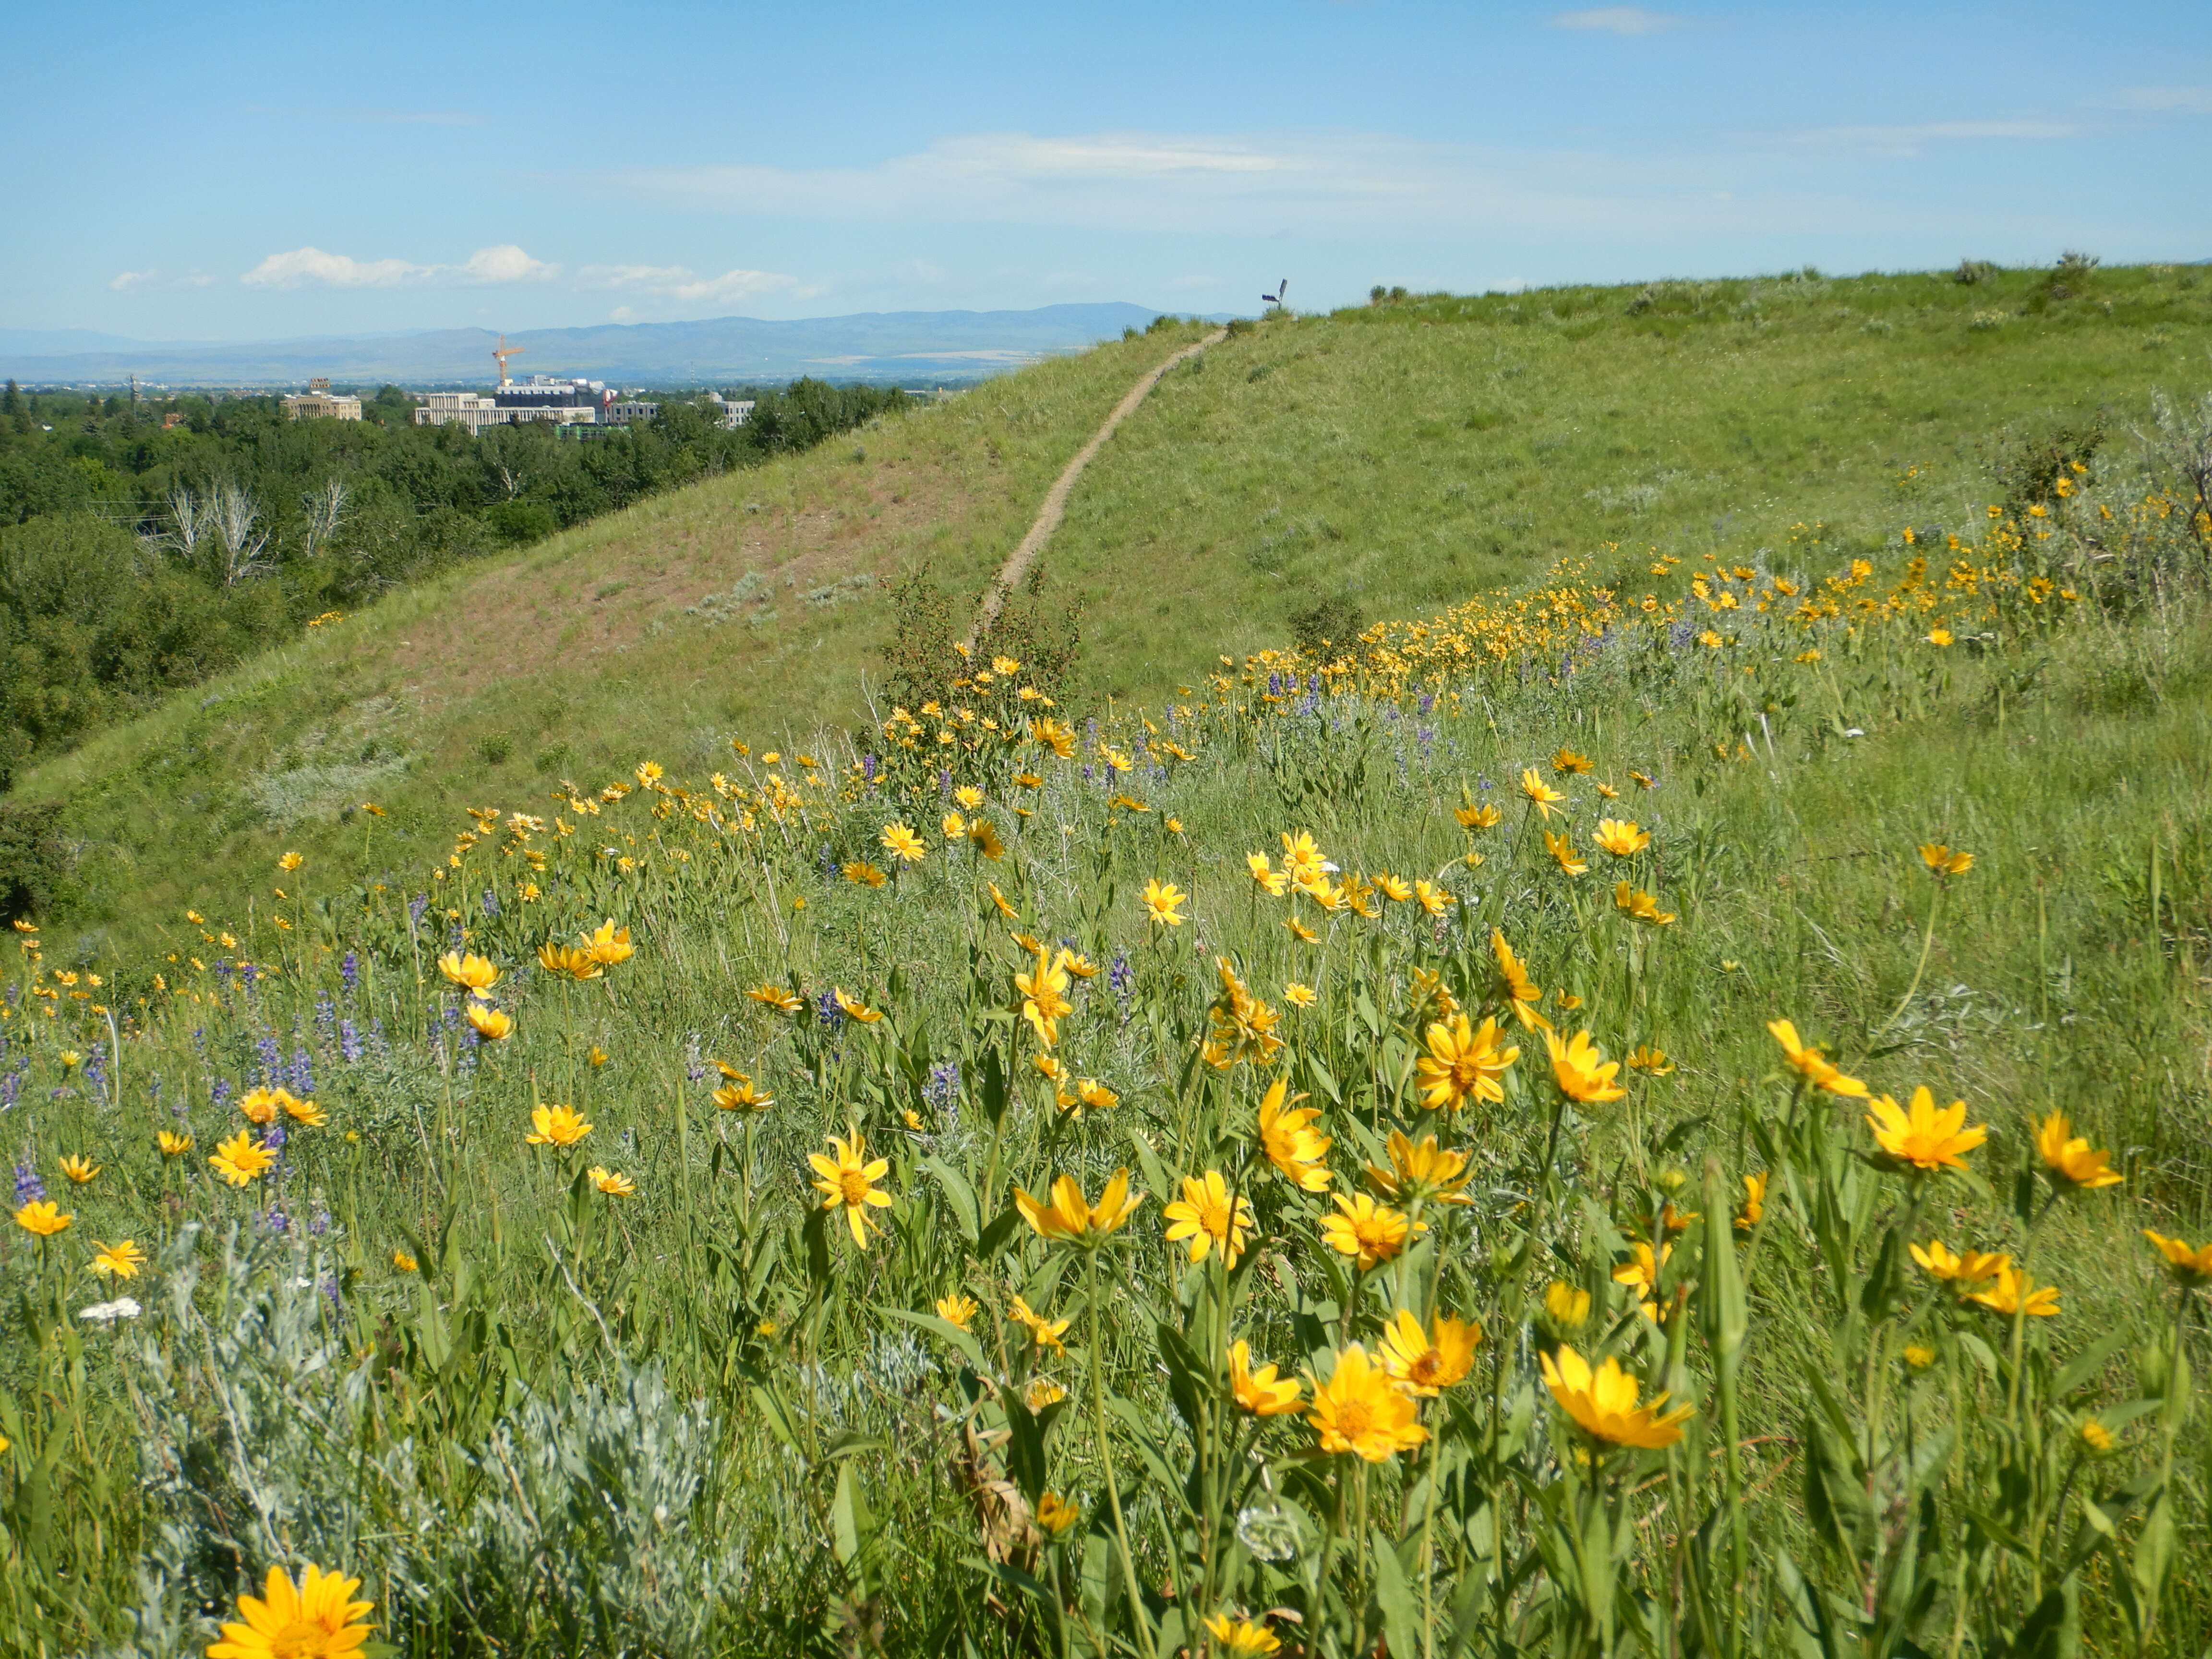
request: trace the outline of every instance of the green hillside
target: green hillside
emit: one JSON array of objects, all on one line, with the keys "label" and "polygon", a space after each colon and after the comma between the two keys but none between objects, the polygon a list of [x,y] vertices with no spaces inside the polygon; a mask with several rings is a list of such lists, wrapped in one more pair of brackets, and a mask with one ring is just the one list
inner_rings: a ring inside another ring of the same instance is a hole
[{"label": "green hillside", "polygon": [[[17,923],[0,1036],[15,1190],[0,1251],[0,1652],[216,1654],[495,1656],[993,1659],[1839,1659],[1847,1655],[2190,1659],[2212,1644],[2206,1309],[2212,1285],[2212,422],[2196,290],[2148,271],[2005,278],[1418,301],[1239,331],[1123,426],[1045,564],[1088,594],[1085,657],[1047,692],[1002,651],[934,662],[950,692],[858,731],[871,652],[932,623],[927,594],[865,584],[924,566],[964,611],[1084,432],[1188,331],[1117,343],[769,471],[721,481],[355,617],[42,775],[67,878],[44,924]],[[1474,401],[1518,353],[1544,363],[1524,404]],[[1344,627],[1350,605],[1375,625],[1321,652],[1238,647]]]},{"label": "green hillside", "polygon": [[[1169,377],[1085,474],[1044,566],[1060,596],[1080,599],[1083,691],[1154,699],[1224,653],[1437,608],[1480,588],[1524,580],[1567,553],[1638,571],[1652,550],[1736,557],[1813,536],[1836,550],[1881,545],[1902,522],[1957,524],[1979,508],[2006,439],[2139,417],[2149,387],[2193,384],[2212,337],[2212,290],[2188,267],[2103,270],[1767,280],[1409,300],[1248,328]],[[417,860],[460,804],[544,790],[650,752],[691,770],[718,764],[732,735],[763,743],[860,720],[894,607],[873,580],[923,564],[964,610],[1020,535],[1050,479],[1137,375],[1197,333],[1172,328],[1033,368],[800,457],[704,483],[388,598],[20,780],[13,803],[60,810],[10,838],[56,934],[91,952],[145,939],[154,921],[254,890],[279,849],[301,848],[324,870],[369,873]]]}]

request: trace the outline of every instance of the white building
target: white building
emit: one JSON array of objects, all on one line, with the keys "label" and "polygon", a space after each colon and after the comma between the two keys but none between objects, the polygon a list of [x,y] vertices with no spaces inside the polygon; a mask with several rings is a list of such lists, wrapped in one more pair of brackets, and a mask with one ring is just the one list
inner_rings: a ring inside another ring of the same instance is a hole
[{"label": "white building", "polygon": [[289,419],[325,418],[356,422],[363,418],[362,400],[357,395],[330,393],[326,382],[306,393],[286,396],[283,401]]},{"label": "white building", "polygon": [[471,392],[435,392],[422,395],[422,402],[413,414],[416,425],[456,424],[467,427],[473,436],[485,426],[508,423],[512,411],[500,407],[492,397]]}]

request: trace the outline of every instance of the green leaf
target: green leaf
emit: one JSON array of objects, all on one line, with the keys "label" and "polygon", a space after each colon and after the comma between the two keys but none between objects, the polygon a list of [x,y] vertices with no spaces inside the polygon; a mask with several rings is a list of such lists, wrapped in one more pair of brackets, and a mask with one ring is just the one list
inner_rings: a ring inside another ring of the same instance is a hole
[{"label": "green leaf", "polygon": [[1747,1320],[1732,1227],[1728,1222],[1734,1206],[1717,1161],[1709,1162],[1705,1172],[1706,1221],[1699,1300],[1702,1331],[1725,1387],[1729,1385],[1745,1338]]},{"label": "green leaf", "polygon": [[939,1316],[890,1307],[878,1307],[878,1311],[885,1316],[908,1323],[939,1337],[955,1348],[979,1376],[989,1375],[992,1370],[975,1337]]},{"label": "green leaf", "polygon": [[2170,1494],[2162,1492],[2146,1517],[2133,1554],[2130,1572],[2147,1607],[2154,1613],[2161,1599],[2174,1550],[2174,1529]]},{"label": "green leaf", "polygon": [[1304,1070],[1316,1090],[1327,1097],[1333,1104],[1342,1105],[1342,1095],[1338,1081],[1316,1053],[1308,1050],[1304,1058]]},{"label": "green leaf", "polygon": [[2067,1364],[2058,1373],[2051,1385],[2052,1398],[2061,1400],[2095,1376],[2114,1352],[2127,1346],[2135,1339],[2133,1331],[2125,1328],[2108,1332]]},{"label": "green leaf", "polygon": [[1127,1134],[1144,1176],[1149,1193],[1160,1203],[1173,1201],[1176,1189],[1165,1168],[1141,1127],[1133,1120],[1126,1123]]},{"label": "green leaf", "polygon": [[1611,1540],[1604,1503],[1592,1500],[1577,1551],[1580,1584],[1586,1616],[1601,1634],[1601,1650],[1610,1650],[1614,1579]]},{"label": "green leaf", "polygon": [[916,1167],[933,1178],[944,1190],[964,1237],[973,1245],[981,1237],[980,1206],[974,1189],[963,1174],[934,1156],[923,1158]]},{"label": "green leaf", "polygon": [[1374,1531],[1371,1540],[1376,1599],[1381,1612],[1389,1654],[1417,1656],[1424,1650],[1420,1638],[1424,1625],[1414,1596],[1391,1540],[1379,1527]]},{"label": "green leaf", "polygon": [[865,1504],[859,1493],[855,1476],[855,1464],[848,1459],[841,1468],[831,1509],[833,1547],[840,1563],[850,1568],[859,1558],[866,1517]]}]

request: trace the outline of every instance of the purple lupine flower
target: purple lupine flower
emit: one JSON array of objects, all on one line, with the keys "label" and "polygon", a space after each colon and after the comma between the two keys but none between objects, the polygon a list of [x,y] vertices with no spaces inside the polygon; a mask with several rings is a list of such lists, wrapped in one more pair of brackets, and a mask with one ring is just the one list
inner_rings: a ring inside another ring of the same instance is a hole
[{"label": "purple lupine flower", "polygon": [[263,1226],[270,1233],[282,1236],[288,1232],[289,1225],[289,1218],[280,1209],[273,1205],[262,1217]]},{"label": "purple lupine flower", "polygon": [[302,1045],[295,1048],[291,1062],[289,1086],[295,1093],[304,1098],[312,1097],[314,1089],[311,1055],[307,1048]]},{"label": "purple lupine flower", "polygon": [[12,1109],[18,1098],[25,1073],[25,1068],[20,1065],[0,1079],[0,1109]]},{"label": "purple lupine flower", "polygon": [[95,1097],[105,1096],[108,1091],[106,1070],[106,1044],[95,1041],[83,1067],[83,1076],[88,1092]]},{"label": "purple lupine flower", "polygon": [[1267,695],[1271,696],[1279,696],[1281,693],[1281,682],[1279,673],[1272,671],[1268,676],[1267,687]]},{"label": "purple lupine flower", "polygon": [[821,994],[817,1005],[817,1018],[822,1024],[835,1028],[847,1018],[833,991],[826,990]]},{"label": "purple lupine flower", "polygon": [[233,1085],[227,1079],[217,1078],[210,1085],[210,1096],[211,1106],[219,1111],[227,1105],[233,1093]]},{"label": "purple lupine flower", "polygon": [[257,1044],[257,1079],[263,1087],[271,1086],[278,1082],[283,1060],[281,1047],[273,1033],[264,1035]]},{"label": "purple lupine flower", "polygon": [[227,959],[220,959],[214,964],[213,970],[219,991],[228,990],[232,971],[232,963]]},{"label": "purple lupine flower", "polygon": [[957,1113],[957,1101],[961,1090],[960,1067],[956,1057],[936,1063],[931,1069],[922,1091],[925,1103],[941,1114]]},{"label": "purple lupine flower", "polygon": [[19,1209],[31,1202],[46,1199],[46,1190],[32,1166],[27,1164],[18,1164],[15,1168],[15,1207]]},{"label": "purple lupine flower", "polygon": [[952,780],[949,769],[940,768],[939,774],[940,796],[949,796],[952,788]]},{"label": "purple lupine flower", "polygon": [[419,925],[430,903],[428,894],[419,894],[409,901],[407,908],[411,924]]},{"label": "purple lupine flower", "polygon": [[495,890],[487,889],[483,894],[482,907],[483,914],[487,918],[495,919],[501,914]]},{"label": "purple lupine flower", "polygon": [[339,1282],[335,1275],[327,1275],[323,1280],[320,1287],[323,1294],[331,1304],[334,1313],[343,1314],[343,1304],[340,1291]]},{"label": "purple lupine flower", "polygon": [[688,1035],[685,1046],[686,1066],[688,1079],[696,1085],[704,1079],[707,1074],[706,1065],[702,1054],[700,1034],[695,1031]]},{"label": "purple lupine flower", "polygon": [[861,757],[860,763],[864,781],[871,786],[876,781],[878,767],[877,757],[871,753]]},{"label": "purple lupine flower", "polygon": [[834,851],[830,844],[826,842],[821,847],[818,866],[821,873],[826,879],[837,874],[837,865]]},{"label": "purple lupine flower", "polygon": [[308,1230],[313,1236],[320,1237],[328,1233],[331,1224],[331,1217],[327,1208],[319,1206],[309,1220]]},{"label": "purple lupine flower", "polygon": [[326,991],[319,994],[315,1004],[314,1017],[318,1035],[325,1047],[334,1040],[336,1027],[336,1011],[334,1000]]},{"label": "purple lupine flower", "polygon": [[459,1000],[449,998],[445,1000],[441,1015],[441,1023],[445,1030],[451,1030],[459,1027],[462,1022],[462,1013]]},{"label": "purple lupine flower", "polygon": [[339,1028],[338,1043],[341,1057],[348,1064],[358,1063],[362,1055],[362,1043],[358,1030],[354,1021],[349,1018],[341,1022]]},{"label": "purple lupine flower", "polygon": [[360,967],[357,951],[349,949],[342,959],[340,966],[341,976],[345,988],[349,993],[358,989],[360,976]]},{"label": "purple lupine flower", "polygon": [[288,1136],[282,1119],[273,1122],[264,1136],[261,1144],[265,1148],[271,1150],[281,1150],[286,1143]]},{"label": "purple lupine flower", "polygon": [[1435,703],[1434,694],[1425,692],[1418,698],[1418,708],[1419,713],[1425,715],[1432,712]]}]

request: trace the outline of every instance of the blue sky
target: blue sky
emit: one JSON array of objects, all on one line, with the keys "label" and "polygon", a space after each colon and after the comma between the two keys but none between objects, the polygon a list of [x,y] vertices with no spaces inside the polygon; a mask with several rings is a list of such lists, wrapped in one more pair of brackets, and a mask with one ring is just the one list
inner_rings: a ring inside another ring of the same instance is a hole
[{"label": "blue sky", "polygon": [[1942,265],[1966,256],[2027,264],[2080,246],[2111,261],[2212,258],[2212,5],[2194,3],[1698,5],[1674,8],[1346,3],[743,7],[685,3],[167,4],[27,8],[9,27],[14,145],[0,183],[0,328],[88,328],[149,338],[239,339],[471,325],[512,328],[743,314],[769,317],[1122,300],[1184,311],[1248,310],[1281,276],[1304,308],[1355,300],[1374,282],[1468,290],[1548,282]]}]

